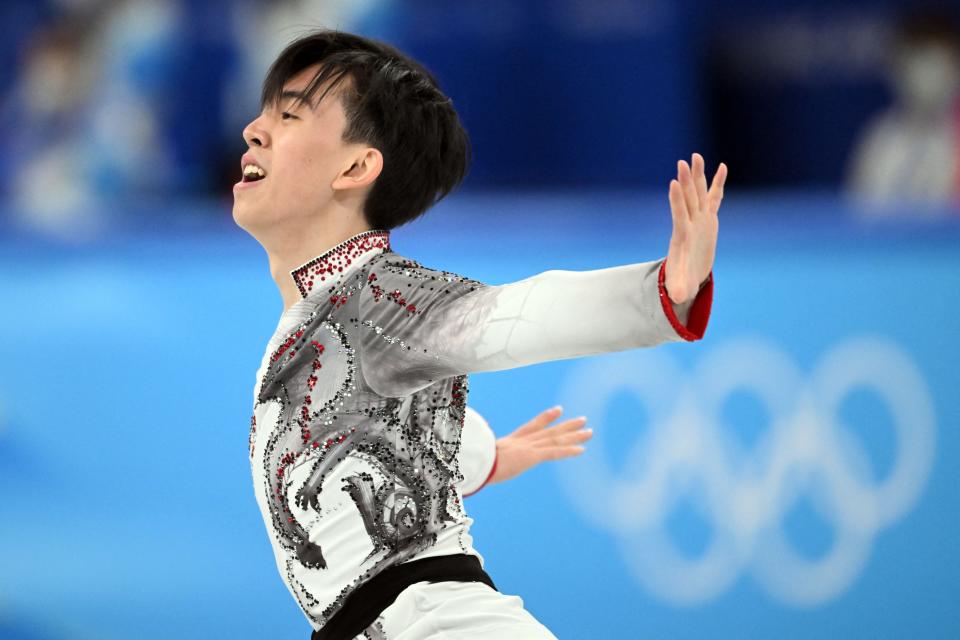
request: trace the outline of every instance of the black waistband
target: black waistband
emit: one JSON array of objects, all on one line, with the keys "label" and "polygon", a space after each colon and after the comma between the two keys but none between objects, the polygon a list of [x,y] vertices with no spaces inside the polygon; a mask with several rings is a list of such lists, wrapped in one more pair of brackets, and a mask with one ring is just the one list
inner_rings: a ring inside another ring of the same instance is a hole
[{"label": "black waistband", "polygon": [[454,554],[420,559],[394,565],[381,572],[356,589],[345,601],[340,610],[319,630],[313,632],[310,640],[351,640],[374,622],[381,612],[391,605],[405,588],[415,583],[424,581],[433,582],[451,581],[464,582],[482,582],[496,590],[493,581],[483,569],[478,558],[467,554]]}]

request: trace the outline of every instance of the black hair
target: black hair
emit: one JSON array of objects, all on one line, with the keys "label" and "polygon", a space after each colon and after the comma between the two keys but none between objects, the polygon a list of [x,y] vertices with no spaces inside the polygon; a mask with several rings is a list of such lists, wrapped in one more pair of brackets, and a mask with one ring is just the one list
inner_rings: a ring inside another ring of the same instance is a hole
[{"label": "black hair", "polygon": [[[336,87],[347,121],[342,138],[344,142],[369,144],[383,154],[383,169],[370,189],[363,211],[367,223],[374,229],[392,229],[415,219],[457,187],[466,175],[471,153],[469,140],[450,99],[443,94],[436,79],[426,68],[391,46],[372,39],[339,31],[324,29],[310,32],[289,44],[272,64],[263,83],[260,107],[279,106],[285,83],[296,74],[316,64],[321,65],[299,100],[316,106]],[[314,102],[318,89],[329,81],[321,96]]]}]

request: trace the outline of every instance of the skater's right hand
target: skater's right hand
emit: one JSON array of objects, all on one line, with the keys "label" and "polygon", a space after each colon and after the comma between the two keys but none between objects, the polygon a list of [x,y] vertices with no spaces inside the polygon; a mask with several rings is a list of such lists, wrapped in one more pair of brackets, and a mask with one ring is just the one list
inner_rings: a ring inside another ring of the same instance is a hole
[{"label": "skater's right hand", "polygon": [[582,453],[586,448],[577,445],[592,437],[592,429],[581,429],[586,422],[586,416],[578,417],[561,422],[549,428],[546,427],[561,415],[563,407],[557,406],[542,412],[507,436],[500,438],[496,441],[497,458],[495,472],[486,484],[491,484],[513,478],[542,462],[566,458]]}]

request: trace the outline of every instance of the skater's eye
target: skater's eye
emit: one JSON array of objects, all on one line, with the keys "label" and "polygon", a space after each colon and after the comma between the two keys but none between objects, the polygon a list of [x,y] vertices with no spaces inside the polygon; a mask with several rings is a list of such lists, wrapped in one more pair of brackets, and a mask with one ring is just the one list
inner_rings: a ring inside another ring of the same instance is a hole
[{"label": "skater's eye", "polygon": [[290,119],[295,119],[298,117],[288,112],[284,111],[285,112],[282,112],[281,116],[283,120]]}]

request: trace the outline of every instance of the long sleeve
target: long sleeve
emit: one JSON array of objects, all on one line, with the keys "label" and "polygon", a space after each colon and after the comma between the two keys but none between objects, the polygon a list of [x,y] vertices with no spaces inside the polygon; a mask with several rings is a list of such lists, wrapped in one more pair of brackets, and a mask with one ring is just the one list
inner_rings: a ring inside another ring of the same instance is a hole
[{"label": "long sleeve", "polygon": [[482,415],[469,406],[465,406],[464,421],[458,458],[459,467],[464,479],[459,485],[465,497],[477,492],[488,482],[496,467],[496,436]]},{"label": "long sleeve", "polygon": [[381,395],[395,398],[411,394],[439,379],[469,373],[507,369],[543,362],[702,338],[710,313],[713,289],[712,272],[694,300],[675,309],[664,289],[665,259],[588,271],[550,270],[516,282],[492,286],[448,272],[426,268],[416,262],[393,254],[371,265],[367,286],[360,291],[359,318],[368,331],[361,334],[363,369],[369,385]]}]

